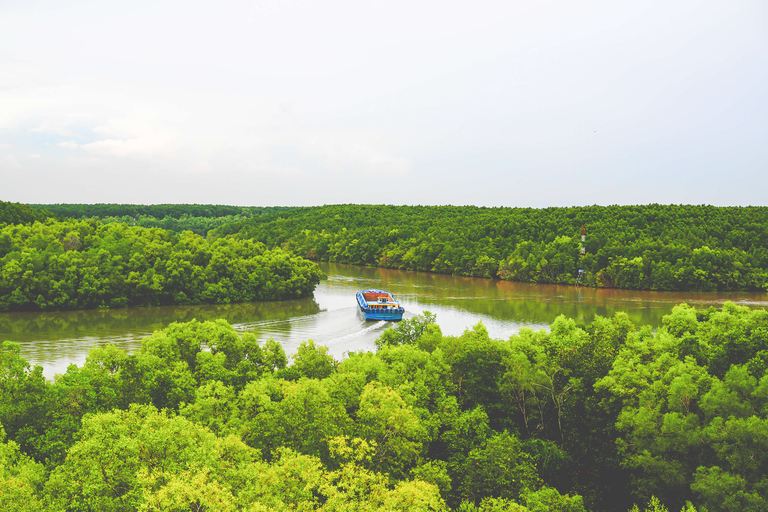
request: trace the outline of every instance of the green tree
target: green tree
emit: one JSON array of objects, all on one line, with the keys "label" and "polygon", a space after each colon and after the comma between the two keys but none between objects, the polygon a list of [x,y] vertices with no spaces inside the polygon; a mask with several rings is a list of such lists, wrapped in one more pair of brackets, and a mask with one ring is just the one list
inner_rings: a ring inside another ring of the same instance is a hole
[{"label": "green tree", "polygon": [[302,376],[313,379],[322,379],[331,375],[335,370],[337,364],[331,355],[328,354],[328,348],[324,346],[316,346],[313,340],[309,340],[301,343],[296,353],[293,357],[293,363],[292,368]]},{"label": "green tree", "polygon": [[427,440],[427,433],[412,408],[406,404],[397,392],[376,382],[367,384],[361,396],[356,424],[360,437],[376,444],[371,460],[372,467],[381,472],[388,473],[394,478],[403,479],[417,462],[424,449],[424,444]]},{"label": "green tree", "polygon": [[12,441],[6,442],[4,430],[0,424],[0,502],[5,510],[14,512],[19,511],[40,511],[44,510],[38,494],[44,482],[44,470],[42,465],[37,463],[22,453],[18,445]]},{"label": "green tree", "polygon": [[36,415],[41,414],[40,408],[47,390],[47,385],[42,373],[42,367],[36,365],[33,369],[20,355],[20,344],[6,341],[0,347],[0,423],[10,438],[14,439],[18,432],[31,422]]},{"label": "green tree", "polygon": [[376,348],[380,350],[384,347],[389,346],[396,346],[406,344],[416,344],[422,335],[426,333],[431,325],[435,324],[436,316],[426,310],[425,312],[410,319],[403,320],[397,323],[396,327],[386,329],[382,334],[375,342]]},{"label": "green tree", "polygon": [[281,448],[289,448],[301,453],[318,457],[327,463],[329,459],[328,439],[348,433],[350,422],[343,405],[330,396],[317,380],[304,379],[294,382],[271,378],[265,378],[248,384],[237,398],[236,406],[237,414],[230,420],[230,428],[240,436],[249,445],[262,451],[267,458],[273,459]]},{"label": "green tree", "polygon": [[539,487],[539,481],[535,466],[529,455],[523,452],[520,441],[509,433],[505,432],[491,437],[483,447],[472,450],[463,465],[462,470],[464,477],[459,487],[459,491],[463,499],[478,503],[486,497],[519,500],[525,491]]},{"label": "green tree", "polygon": [[211,483],[195,490],[192,497],[214,505],[221,496],[216,489],[232,487],[237,473],[258,462],[259,454],[233,438],[219,439],[204,428],[193,424],[184,418],[171,416],[148,406],[133,406],[127,411],[116,411],[89,416],[84,419],[81,438],[69,451],[65,462],[54,470],[46,486],[46,491],[51,507],[60,510],[124,510],[151,509],[161,503],[174,502],[178,493],[176,485],[182,475],[194,468],[194,473],[207,472]]}]

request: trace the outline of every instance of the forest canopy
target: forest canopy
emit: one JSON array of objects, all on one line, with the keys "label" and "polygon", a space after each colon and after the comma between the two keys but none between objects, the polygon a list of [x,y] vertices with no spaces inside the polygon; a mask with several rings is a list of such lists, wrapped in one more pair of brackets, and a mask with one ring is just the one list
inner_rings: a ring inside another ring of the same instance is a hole
[{"label": "forest canopy", "polygon": [[[592,206],[535,209],[531,208],[486,208],[467,206],[330,205],[318,207],[240,207],[217,205],[182,205],[58,204],[54,205],[30,205],[67,217],[166,229],[180,233],[185,230],[218,238],[231,235],[264,243],[268,248],[280,247],[312,260],[528,282],[636,289],[692,291],[768,290],[768,207],[718,207],[703,205]],[[581,241],[581,227],[585,229],[585,242]]]},{"label": "forest canopy", "polygon": [[443,335],[435,317],[427,313],[406,320],[387,330],[377,343],[378,351],[352,353],[338,362],[323,347],[306,340],[290,359],[276,342],[237,331],[225,321],[174,323],[146,338],[132,355],[115,346],[94,347],[83,366],[72,365],[51,383],[19,356],[19,346],[7,341],[0,350],[0,498],[5,510],[364,510],[551,511],[756,512],[768,509],[768,312],[726,303],[720,311],[676,306],[657,331],[633,325],[623,312],[581,327],[562,315],[545,330],[524,329],[507,340],[492,339],[481,323],[456,336]]},{"label": "forest canopy", "polygon": [[30,204],[29,207],[35,210],[45,210],[61,217],[77,218],[117,217],[143,215],[158,218],[170,217],[178,220],[184,216],[213,218],[245,214],[250,216],[285,210],[289,207],[249,207],[225,205],[187,204],[162,204],[148,205],[103,203],[95,204],[75,204],[62,203],[58,204]]},{"label": "forest canopy", "polygon": [[107,223],[119,222],[142,227],[153,227],[171,230],[176,232],[191,231],[200,235],[205,235],[211,230],[226,224],[248,219],[252,217],[283,210],[287,207],[243,207],[223,205],[175,204],[142,205],[124,204],[31,204],[29,208],[51,212],[60,217],[79,219],[92,219]]},{"label": "forest canopy", "polygon": [[23,310],[78,309],[174,304],[225,303],[255,300],[274,300],[302,297],[311,294],[323,275],[315,264],[278,248],[268,249],[259,242],[226,237],[211,241],[190,232],[177,233],[157,228],[145,228],[118,223],[105,224],[91,220],[58,220],[49,219],[44,222],[0,226],[0,311]]},{"label": "forest canopy", "polygon": [[[755,512],[768,510],[768,311],[726,303],[721,310],[677,306],[658,329],[634,325],[623,312],[582,326],[561,315],[545,330],[522,329],[507,340],[492,339],[481,323],[456,336],[445,336],[431,313],[409,318],[385,331],[376,342],[377,351],[350,353],[340,362],[309,339],[289,358],[278,343],[236,331],[226,320],[175,323],[145,338],[135,354],[111,345],[93,348],[82,366],[71,365],[51,382],[21,357],[19,344],[0,344],[0,500],[5,510],[210,510],[262,512],[272,510],[422,510],[558,512]],[[111,210],[83,209],[79,219],[56,220],[51,213],[0,201],[0,310],[66,309],[178,303],[215,303],[297,297],[310,294],[323,275],[309,259],[535,282],[656,289],[707,290],[768,289],[768,209],[661,205],[532,209],[456,207],[333,206],[265,209],[259,212],[167,208],[162,220],[219,219],[209,236],[132,224],[141,214],[112,209],[106,224],[94,218]]]},{"label": "forest canopy", "polygon": [[48,218],[53,218],[54,216],[51,212],[43,209],[36,209],[24,204],[0,201],[0,225],[5,224],[13,224],[28,223],[38,221],[42,221]]},{"label": "forest canopy", "polygon": [[[539,283],[559,283],[649,290],[768,290],[768,207],[727,207],[652,204],[640,206],[595,206],[539,209],[441,206],[338,205],[287,209],[223,226],[211,232],[215,236],[235,235],[261,241],[270,247],[279,246],[313,260],[335,262]],[[581,243],[581,226],[586,229],[585,243]]]}]

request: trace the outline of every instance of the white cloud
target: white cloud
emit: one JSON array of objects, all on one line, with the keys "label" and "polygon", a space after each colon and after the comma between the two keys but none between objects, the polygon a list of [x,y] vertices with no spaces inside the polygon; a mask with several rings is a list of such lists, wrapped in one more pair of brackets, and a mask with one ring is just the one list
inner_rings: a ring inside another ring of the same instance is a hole
[{"label": "white cloud", "polygon": [[76,149],[80,146],[77,142],[70,140],[58,143],[57,146],[69,149]]},{"label": "white cloud", "polygon": [[63,123],[61,121],[49,119],[40,123],[36,128],[31,128],[30,131],[34,133],[58,135],[68,137],[73,136],[74,132],[66,125],[71,124],[71,121]]},{"label": "white cloud", "polygon": [[124,158],[129,157],[152,158],[167,156],[172,156],[179,145],[177,134],[169,131],[163,131],[157,130],[150,126],[146,126],[130,135],[123,138],[106,138],[78,146],[90,153],[98,156]]}]

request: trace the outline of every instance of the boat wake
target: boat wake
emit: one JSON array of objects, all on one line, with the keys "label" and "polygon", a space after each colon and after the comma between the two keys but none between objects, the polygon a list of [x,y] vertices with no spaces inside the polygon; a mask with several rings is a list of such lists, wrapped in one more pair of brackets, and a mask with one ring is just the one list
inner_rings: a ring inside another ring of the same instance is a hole
[{"label": "boat wake", "polygon": [[[344,335],[334,339],[339,340],[350,338],[354,338],[366,335],[374,331],[382,330],[386,329],[389,324],[389,322],[381,320],[371,325],[359,330]],[[369,322],[360,322],[361,327]]]},{"label": "boat wake", "polygon": [[252,322],[233,324],[234,328],[239,331],[244,331],[271,327],[269,326],[274,326],[290,324],[299,324],[313,321],[317,315],[312,314],[310,315],[305,315],[285,318]]}]

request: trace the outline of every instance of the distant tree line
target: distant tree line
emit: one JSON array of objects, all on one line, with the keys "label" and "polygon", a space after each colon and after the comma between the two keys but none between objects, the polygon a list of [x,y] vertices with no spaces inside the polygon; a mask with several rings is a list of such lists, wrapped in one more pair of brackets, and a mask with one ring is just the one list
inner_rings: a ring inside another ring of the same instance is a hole
[{"label": "distant tree line", "polygon": [[43,222],[0,225],[0,311],[23,310],[78,309],[143,305],[218,303],[295,298],[310,295],[323,275],[315,264],[278,248],[268,249],[259,242],[226,237],[211,241],[188,231],[180,234],[157,228],[134,227],[121,223],[106,224],[92,220],[57,220],[49,219]]},{"label": "distant tree line", "polygon": [[29,207],[36,210],[45,210],[53,213],[58,216],[71,218],[116,217],[143,215],[158,218],[170,217],[178,220],[184,216],[213,218],[240,215],[257,215],[285,210],[289,207],[247,207],[224,205],[185,204],[163,204],[149,205],[100,203],[98,204],[30,204]]},{"label": "distant tree line", "polygon": [[[768,290],[768,207],[722,207],[686,205],[598,206],[545,209],[360,205],[336,205],[317,207],[235,207],[215,205],[35,205],[60,215],[149,227],[221,237],[232,235],[240,239],[254,239],[272,247],[282,247],[308,259],[539,283],[581,284],[587,286],[659,290]],[[39,220],[47,215],[25,207],[23,217],[16,218]],[[586,243],[580,243],[581,225],[586,229]],[[22,205],[14,205],[12,210],[18,212]]]},{"label": "distant tree line", "polygon": [[248,219],[254,216],[285,210],[287,207],[243,207],[220,205],[176,204],[144,205],[119,204],[30,204],[31,209],[49,211],[60,217],[79,219],[89,219],[98,220],[105,223],[120,222],[130,225],[152,228],[153,227],[165,229],[180,233],[187,230],[204,236],[212,229],[230,223]]},{"label": "distant tree line", "polygon": [[54,216],[51,212],[43,209],[35,209],[25,204],[0,201],[0,225],[5,224],[13,224],[28,223],[38,221],[42,221],[48,218],[53,218]]},{"label": "distant tree line", "polygon": [[[232,235],[258,240],[271,247],[279,246],[313,260],[326,261],[539,283],[575,283],[578,279],[581,285],[658,290],[768,290],[768,207],[725,207],[651,204],[642,206],[597,206],[541,209],[434,206],[339,205],[286,209],[226,225],[211,231],[212,236]],[[585,255],[580,257],[582,225],[586,229]]]},{"label": "distant tree line", "polygon": [[676,306],[659,329],[634,326],[623,312],[582,327],[562,315],[540,332],[525,328],[507,340],[492,339],[481,323],[457,336],[445,336],[430,313],[410,318],[385,331],[376,343],[377,351],[352,353],[339,362],[312,341],[303,342],[290,363],[279,344],[237,332],[223,320],[174,324],[144,339],[134,355],[114,346],[93,348],[82,366],[72,365],[51,383],[19,356],[19,346],[8,341],[0,347],[0,499],[4,510],[111,510],[115,511],[182,510],[260,511],[287,510],[345,511],[349,510],[499,512],[643,511],[648,512],[761,512],[768,508],[768,312],[725,303],[721,311]]},{"label": "distant tree line", "polygon": [[133,217],[129,216],[112,216],[98,217],[100,216],[89,217],[90,219],[97,220],[106,224],[113,223],[120,223],[148,228],[160,228],[180,233],[184,231],[190,231],[203,236],[213,229],[231,223],[251,218],[250,214],[245,214],[229,215],[218,217],[192,216],[184,215],[178,218],[167,216],[161,218],[140,214]]}]

